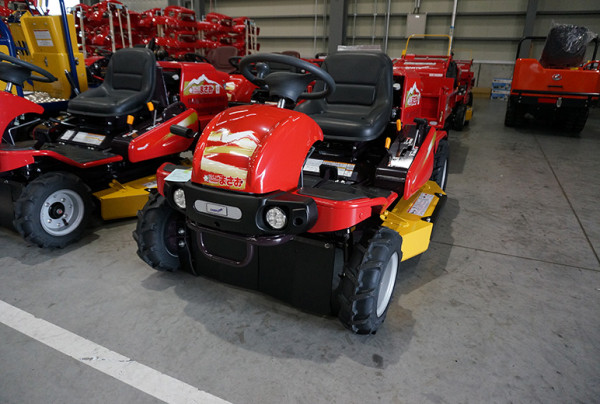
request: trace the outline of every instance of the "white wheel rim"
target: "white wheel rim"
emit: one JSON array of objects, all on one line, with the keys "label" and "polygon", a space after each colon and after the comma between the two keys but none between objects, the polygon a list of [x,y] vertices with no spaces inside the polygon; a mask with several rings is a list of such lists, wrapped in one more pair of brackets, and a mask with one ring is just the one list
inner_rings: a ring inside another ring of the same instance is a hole
[{"label": "white wheel rim", "polygon": [[42,205],[40,212],[40,222],[43,229],[46,233],[55,236],[63,236],[69,234],[79,227],[82,221],[85,213],[83,200],[79,194],[74,191],[67,189],[63,189],[54,192],[46,198]]},{"label": "white wheel rim", "polygon": [[377,317],[381,317],[389,304],[391,298],[395,283],[398,267],[399,260],[398,253],[395,251],[388,261],[380,280],[379,287],[379,292],[377,298]]}]

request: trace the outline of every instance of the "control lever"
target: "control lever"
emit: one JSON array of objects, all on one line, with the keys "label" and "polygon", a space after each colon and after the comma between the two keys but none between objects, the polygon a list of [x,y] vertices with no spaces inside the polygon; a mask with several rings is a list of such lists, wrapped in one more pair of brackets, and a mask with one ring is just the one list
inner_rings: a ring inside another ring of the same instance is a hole
[{"label": "control lever", "polygon": [[414,146],[416,147],[420,145],[422,143],[428,124],[428,120],[424,118],[415,118],[414,121],[417,125],[415,136]]},{"label": "control lever", "polygon": [[175,135],[187,138],[194,138],[196,134],[193,130],[193,129],[183,126],[174,124],[170,128],[170,132],[174,134]]}]

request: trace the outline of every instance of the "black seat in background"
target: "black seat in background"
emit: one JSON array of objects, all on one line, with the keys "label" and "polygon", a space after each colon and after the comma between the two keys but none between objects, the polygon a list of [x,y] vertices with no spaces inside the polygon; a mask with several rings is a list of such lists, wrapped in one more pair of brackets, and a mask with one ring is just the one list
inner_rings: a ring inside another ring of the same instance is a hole
[{"label": "black seat in background", "polygon": [[[317,122],[323,131],[326,140],[331,140],[364,142],[374,140],[382,134],[390,120],[393,101],[393,64],[388,56],[380,52],[365,52],[343,51],[328,56],[324,61],[322,66],[333,78],[336,84],[336,90],[325,99],[308,100],[298,106],[296,110],[305,113]],[[321,81],[315,85],[315,91],[320,91],[324,85]]]},{"label": "black seat in background", "polygon": [[213,49],[208,53],[207,58],[216,69],[228,73],[232,73],[237,69],[229,63],[229,59],[238,55],[238,49],[232,46],[222,46],[217,48]]},{"label": "black seat in background", "polygon": [[87,90],[68,102],[68,112],[78,114],[100,117],[113,117],[134,114],[144,108],[146,103],[151,101],[155,87],[156,61],[153,52],[146,48],[126,48],[118,50],[112,57],[107,68],[104,82],[98,87]]}]

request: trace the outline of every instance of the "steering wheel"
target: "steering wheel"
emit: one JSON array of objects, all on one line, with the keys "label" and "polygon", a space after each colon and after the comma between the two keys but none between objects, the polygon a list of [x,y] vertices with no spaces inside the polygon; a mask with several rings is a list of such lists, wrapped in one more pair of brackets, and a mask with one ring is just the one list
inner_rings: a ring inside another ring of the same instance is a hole
[{"label": "steering wheel", "polygon": [[229,64],[237,70],[235,71],[239,71],[240,62],[241,60],[241,56],[233,56],[228,59]]},{"label": "steering wheel", "polygon": [[[0,61],[6,61],[10,63],[10,65],[6,65],[5,63],[0,63],[0,78],[3,81],[9,82],[16,85],[22,86],[25,81],[30,80],[47,83],[53,82],[57,80],[57,78],[44,69],[25,61],[2,53],[0,53]],[[31,75],[32,71],[40,74],[43,76]]]},{"label": "steering wheel", "polygon": [[[304,60],[291,56],[281,54],[261,53],[247,56],[241,59],[239,67],[244,77],[254,84],[260,87],[267,87],[270,95],[289,99],[295,102],[299,99],[314,99],[325,98],[335,90],[335,83],[332,77],[328,73],[317,66]],[[281,64],[296,68],[306,72],[309,74],[291,72],[287,71],[269,72],[269,67],[264,65],[270,62]],[[314,80],[320,80],[324,82],[325,86],[323,90],[309,93],[304,91],[307,86]],[[257,74],[252,73],[250,68],[255,63]]]},{"label": "steering wheel", "polygon": [[206,57],[195,53],[185,53],[183,59],[184,61],[202,63],[211,63]]}]

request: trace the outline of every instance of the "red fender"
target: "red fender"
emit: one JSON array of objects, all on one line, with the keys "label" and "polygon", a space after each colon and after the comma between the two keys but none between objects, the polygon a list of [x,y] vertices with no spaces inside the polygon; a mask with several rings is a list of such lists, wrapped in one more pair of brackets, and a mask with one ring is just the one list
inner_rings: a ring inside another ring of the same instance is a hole
[{"label": "red fender", "polygon": [[429,180],[433,172],[434,154],[441,138],[445,137],[445,132],[437,132],[435,128],[431,127],[416,156],[407,173],[404,190],[403,198],[407,200]]},{"label": "red fender", "polygon": [[12,121],[18,116],[23,114],[30,113],[42,114],[44,111],[43,107],[26,99],[7,92],[0,92],[0,105],[2,106],[0,109],[0,133],[4,133],[4,132]]}]

